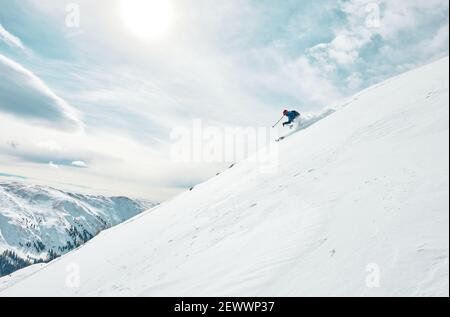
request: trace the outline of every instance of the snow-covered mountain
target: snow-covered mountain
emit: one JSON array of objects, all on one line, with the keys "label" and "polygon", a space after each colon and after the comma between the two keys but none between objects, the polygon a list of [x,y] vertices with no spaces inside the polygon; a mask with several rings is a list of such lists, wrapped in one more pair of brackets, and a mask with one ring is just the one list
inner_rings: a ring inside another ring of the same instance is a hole
[{"label": "snow-covered mountain", "polygon": [[312,296],[316,295],[373,296],[449,295],[449,58],[434,63],[394,78],[362,92],[344,103],[332,114],[274,146],[279,146],[278,170],[271,173],[262,173],[258,165],[251,160],[240,163],[223,173],[149,212],[144,213],[125,223],[105,231],[82,247],[44,266],[35,266],[0,280],[1,296],[108,296]]},{"label": "snow-covered mountain", "polygon": [[0,276],[5,275],[34,263],[44,262],[66,253],[81,245],[95,236],[101,231],[116,225],[135,216],[154,205],[148,202],[134,200],[124,197],[115,197],[91,196],[69,193],[48,187],[21,183],[0,181]]}]

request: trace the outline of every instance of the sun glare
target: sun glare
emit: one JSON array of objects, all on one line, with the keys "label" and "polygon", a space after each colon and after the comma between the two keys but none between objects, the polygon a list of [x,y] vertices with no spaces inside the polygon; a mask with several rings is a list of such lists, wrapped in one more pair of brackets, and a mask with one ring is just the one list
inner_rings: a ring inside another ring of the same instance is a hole
[{"label": "sun glare", "polygon": [[120,10],[122,19],[125,26],[132,34],[142,39],[155,39],[160,38],[166,34],[173,21],[173,8],[170,0],[121,0],[120,5]]}]

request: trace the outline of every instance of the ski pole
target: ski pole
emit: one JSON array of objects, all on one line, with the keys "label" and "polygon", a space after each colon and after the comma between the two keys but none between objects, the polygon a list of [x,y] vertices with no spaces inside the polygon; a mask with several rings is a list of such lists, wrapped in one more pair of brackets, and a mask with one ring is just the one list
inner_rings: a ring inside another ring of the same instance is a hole
[{"label": "ski pole", "polygon": [[280,119],[281,120],[277,120],[279,121],[271,128],[274,128],[281,122],[284,117],[284,114]]}]

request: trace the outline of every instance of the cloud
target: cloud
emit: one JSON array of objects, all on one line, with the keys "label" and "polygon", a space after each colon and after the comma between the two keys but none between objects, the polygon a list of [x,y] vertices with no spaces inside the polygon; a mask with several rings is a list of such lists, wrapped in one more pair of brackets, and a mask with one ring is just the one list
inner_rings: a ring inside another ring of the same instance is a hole
[{"label": "cloud", "polygon": [[[145,145],[117,131],[99,132],[93,132],[87,129],[79,133],[72,133],[62,130],[57,130],[44,126],[35,126],[12,116],[1,117],[0,132],[0,172],[18,175],[24,175],[36,182],[41,182],[51,186],[69,190],[80,191],[79,187],[73,189],[73,185],[82,186],[89,186],[82,191],[89,194],[97,193],[104,195],[122,195],[145,198],[152,200],[161,201],[171,197],[183,190],[179,186],[180,178],[187,184],[194,184],[207,179],[225,167],[219,164],[208,165],[184,163],[175,164],[171,159],[170,155],[171,143],[161,148]],[[14,149],[10,146],[9,140],[13,140],[20,146]]]},{"label": "cloud", "polygon": [[86,168],[89,166],[83,161],[74,161],[71,163],[71,167],[72,166],[79,168]]},{"label": "cloud", "polygon": [[355,90],[359,89],[362,85],[363,81],[360,74],[355,72],[356,73],[353,73],[349,76],[346,78],[346,82],[349,89],[351,90]]},{"label": "cloud", "polygon": [[52,161],[51,161],[47,164],[52,168],[58,169],[60,167]]},{"label": "cloud", "polygon": [[[293,91],[296,87],[301,95],[297,96],[299,100],[304,100],[324,106],[343,97],[340,92],[336,87],[327,77],[326,74],[322,73],[320,69],[311,64],[307,58],[302,56],[296,60],[286,63],[283,68],[284,77],[291,81],[294,85],[292,88]],[[318,87],[320,87],[320,91],[318,91]]]},{"label": "cloud", "polygon": [[[386,43],[398,44],[405,40],[405,31],[410,36],[421,34],[416,30],[426,28],[432,21],[440,18],[443,12],[448,12],[448,0],[438,0],[423,1],[419,0],[404,1],[390,0],[349,0],[340,3],[339,11],[345,14],[347,24],[336,28],[334,37],[331,41],[318,44],[307,50],[309,57],[327,66],[334,65],[341,67],[352,67],[361,57],[361,51],[375,42],[376,38],[380,38]],[[442,48],[442,43],[448,35],[448,27],[436,35],[436,39],[432,41],[430,50]]]},{"label": "cloud", "polygon": [[344,66],[353,64],[359,57],[359,50],[371,41],[372,35],[370,32],[364,31],[356,32],[345,30],[339,33],[330,43],[322,43],[313,47],[308,50],[309,55],[315,59],[325,63],[330,60]]},{"label": "cloud", "polygon": [[0,172],[0,180],[1,178],[1,177],[10,178],[14,178],[24,180],[28,178],[18,175],[11,174],[7,173],[4,173]]},{"label": "cloud", "polygon": [[323,66],[331,67],[330,65],[336,64],[344,67],[352,65],[360,56],[359,51],[365,46],[370,43],[379,28],[380,8],[379,3],[375,2],[371,2],[364,0],[351,0],[349,1],[341,2],[339,10],[346,15],[346,24],[343,26],[341,25],[334,30],[334,37],[330,42],[320,43],[308,49],[307,53],[309,57],[320,62]]},{"label": "cloud", "polygon": [[0,40],[4,42],[9,46],[15,48],[22,49],[20,50],[25,50],[25,46],[24,45],[20,39],[9,32],[4,28],[2,24],[0,24]]},{"label": "cloud", "polygon": [[57,126],[64,129],[76,129],[81,127],[81,122],[78,118],[75,110],[65,101],[54,93],[43,81],[30,71],[14,61],[0,54],[0,111],[25,119],[29,119],[41,122],[47,125]]},{"label": "cloud", "polygon": [[[439,28],[439,29],[431,39],[425,41],[425,42],[421,43],[421,47],[422,47],[424,52],[430,54],[438,54],[443,51],[448,51],[449,45],[449,26],[450,25],[446,24]],[[440,56],[438,55],[438,57],[442,57]]]},{"label": "cloud", "polygon": [[426,0],[428,1],[418,0],[401,1],[393,0],[378,0],[374,3],[378,3],[380,8],[382,8],[379,27],[377,31],[385,40],[394,39],[398,36],[400,32],[410,29],[416,29],[419,27],[425,27],[428,22],[435,20],[442,15],[446,15],[448,21],[448,12],[449,2],[446,0]]}]

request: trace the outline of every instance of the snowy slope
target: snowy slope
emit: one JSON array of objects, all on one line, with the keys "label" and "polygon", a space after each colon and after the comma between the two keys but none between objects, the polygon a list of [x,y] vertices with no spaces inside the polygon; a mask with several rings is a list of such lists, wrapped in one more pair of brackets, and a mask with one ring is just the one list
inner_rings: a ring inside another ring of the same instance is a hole
[{"label": "snowy slope", "polygon": [[[30,295],[77,296],[186,296],[290,296],[315,295],[374,296],[385,295],[400,296],[449,295],[449,212],[449,106],[449,59],[445,59],[392,79],[357,95],[344,107],[317,123],[280,142],[280,165],[277,173],[263,174],[255,163],[246,162],[240,163],[219,176],[132,220],[104,232],[81,248],[29,274],[13,275],[14,280],[3,280],[0,285],[8,284],[0,296]],[[74,288],[67,284],[68,272],[73,265],[79,268],[80,286]]]},{"label": "snowy slope", "polygon": [[102,230],[118,224],[133,217],[152,206],[152,204],[123,197],[115,197],[91,196],[68,193],[48,187],[21,183],[0,181],[0,276],[8,274],[17,269],[39,261],[46,261],[71,250],[81,245],[96,235]]}]

